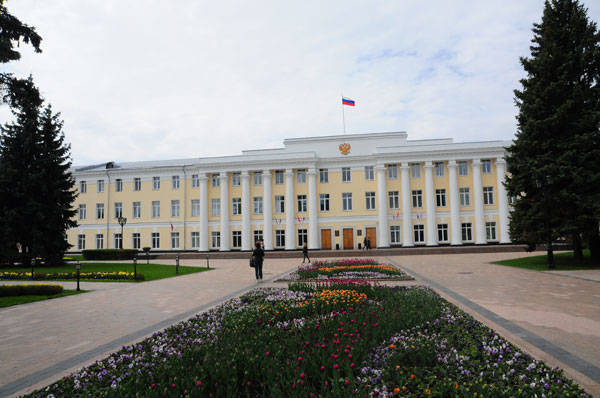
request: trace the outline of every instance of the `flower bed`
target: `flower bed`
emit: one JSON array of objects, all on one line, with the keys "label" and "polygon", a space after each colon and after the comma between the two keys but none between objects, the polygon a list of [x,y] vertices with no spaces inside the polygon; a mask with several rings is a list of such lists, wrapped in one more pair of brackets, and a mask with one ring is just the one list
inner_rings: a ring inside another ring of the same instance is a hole
[{"label": "flower bed", "polygon": [[413,278],[395,267],[390,265],[381,264],[373,259],[349,259],[338,261],[318,261],[305,266],[299,266],[297,270],[280,279],[282,281],[294,281],[323,280],[333,278],[338,278],[380,280],[413,280]]},{"label": "flower bed", "polygon": [[491,331],[429,290],[421,287],[380,287],[364,281],[323,286],[295,283],[291,290],[270,288],[258,289],[154,335],[137,344],[123,348],[109,357],[30,395],[36,397],[80,397],[167,396],[171,397],[238,396],[312,397],[319,396],[380,396],[398,394],[413,396],[550,396],[585,396],[584,392],[560,372],[532,359]]},{"label": "flower bed", "polygon": [[[80,272],[80,280],[134,280],[134,272]],[[55,273],[43,273],[35,272],[34,275],[36,280],[77,280],[77,272]],[[31,280],[31,272],[0,272],[0,279],[11,280]],[[144,276],[137,272],[137,280],[144,280]]]},{"label": "flower bed", "polygon": [[12,297],[30,295],[38,295],[49,296],[59,294],[63,292],[63,285],[46,285],[42,284],[28,285],[6,285],[2,284],[4,285],[0,285],[0,297]]}]

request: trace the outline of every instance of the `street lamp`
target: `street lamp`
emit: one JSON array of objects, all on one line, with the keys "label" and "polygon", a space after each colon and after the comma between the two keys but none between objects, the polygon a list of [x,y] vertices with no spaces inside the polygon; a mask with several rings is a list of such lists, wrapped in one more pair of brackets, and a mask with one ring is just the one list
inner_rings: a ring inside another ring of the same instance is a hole
[{"label": "street lamp", "polygon": [[127,218],[120,216],[118,218],[118,222],[121,227],[121,234],[120,249],[123,249],[123,238],[124,240],[123,232],[123,228],[124,226],[127,222]]}]

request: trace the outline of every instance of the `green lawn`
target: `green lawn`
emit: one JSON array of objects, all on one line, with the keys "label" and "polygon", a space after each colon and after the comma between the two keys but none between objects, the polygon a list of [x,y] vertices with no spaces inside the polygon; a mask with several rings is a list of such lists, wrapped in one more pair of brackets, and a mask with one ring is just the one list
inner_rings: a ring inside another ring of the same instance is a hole
[{"label": "green lawn", "polygon": [[[555,268],[552,270],[579,270],[600,269],[600,265],[591,265],[589,250],[584,250],[584,258],[582,263],[577,262],[573,255],[573,252],[555,253],[554,257],[555,263]],[[547,257],[545,253],[544,255],[522,258],[512,259],[493,262],[492,264],[502,265],[534,270],[540,270],[545,271],[549,270],[547,263]]]},{"label": "green lawn", "polygon": [[[146,281],[161,279],[176,276],[175,271],[175,266],[168,265],[137,263],[137,273],[144,275]],[[134,268],[132,263],[104,263],[100,262],[88,263],[81,263],[81,272],[119,272],[117,271],[133,272]],[[47,273],[72,272],[75,271],[75,263],[71,263],[56,267],[39,267],[34,269],[34,272]],[[179,266],[179,275],[188,274],[206,271],[208,268],[202,267]],[[23,267],[0,267],[0,272],[6,271],[21,272],[31,272],[31,268]],[[94,282],[100,282],[100,280],[94,280]],[[131,282],[129,281],[120,281],[123,282]]]},{"label": "green lawn", "polygon": [[33,302],[51,299],[67,296],[78,294],[86,292],[85,290],[78,291],[74,290],[64,290],[63,292],[55,295],[46,296],[44,295],[32,295],[18,296],[4,297],[0,297],[0,308]]}]

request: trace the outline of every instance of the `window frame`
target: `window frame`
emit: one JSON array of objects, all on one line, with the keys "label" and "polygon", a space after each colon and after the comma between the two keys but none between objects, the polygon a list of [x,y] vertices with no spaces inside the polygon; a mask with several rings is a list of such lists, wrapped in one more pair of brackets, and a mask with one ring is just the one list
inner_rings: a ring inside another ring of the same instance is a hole
[{"label": "window frame", "polygon": [[105,191],[104,179],[101,179],[97,180],[97,193],[104,193]]},{"label": "window frame", "polygon": [[239,197],[233,197],[232,200],[232,216],[237,216],[242,215],[242,209],[241,198]]},{"label": "window frame", "polygon": [[435,174],[436,178],[441,178],[445,176],[445,166],[444,162],[436,162],[434,163],[435,169]]},{"label": "window frame", "polygon": [[299,213],[303,213],[307,212],[307,195],[305,194],[299,194],[301,195],[297,195],[297,212]]},{"label": "window frame", "polygon": [[494,187],[492,186],[482,187],[483,197],[483,204],[489,206],[494,205]]},{"label": "window frame", "polygon": [[446,193],[446,189],[444,188],[438,188],[440,189],[436,189],[436,207],[445,207],[447,206]]},{"label": "window frame", "polygon": [[448,223],[441,223],[437,225],[437,230],[438,242],[440,242],[444,243],[449,241]]},{"label": "window frame", "polygon": [[466,207],[471,206],[470,199],[470,188],[468,187],[459,187],[459,205],[462,207]]},{"label": "window frame", "polygon": [[221,240],[220,231],[211,231],[211,248],[214,249],[220,249],[221,245]]},{"label": "window frame", "polygon": [[376,210],[376,193],[373,191],[367,191],[369,192],[365,192],[365,202],[366,210],[372,211]]},{"label": "window frame", "polygon": [[155,190],[160,190],[160,185],[161,181],[160,180],[160,176],[153,176],[152,179],[152,189]]},{"label": "window frame", "polygon": [[351,173],[351,168],[349,167],[342,167],[342,182],[345,183],[350,183],[352,182]]},{"label": "window frame", "polygon": [[401,229],[399,225],[391,225],[390,228],[390,243],[393,244],[401,244]]},{"label": "window frame", "polygon": [[328,175],[328,169],[326,168],[320,168],[319,171],[319,183],[327,183],[329,182]]},{"label": "window frame", "polygon": [[105,218],[105,208],[104,203],[96,203],[96,219],[100,220]]},{"label": "window frame", "polygon": [[400,207],[400,202],[399,191],[388,191],[388,205],[389,209],[399,209]]},{"label": "window frame", "polygon": [[85,220],[87,215],[87,208],[86,204],[79,204],[78,209],[78,219],[81,220]]},{"label": "window frame", "polygon": [[218,173],[214,173],[212,174],[211,175],[211,187],[214,188],[220,187],[220,176]]},{"label": "window frame", "polygon": [[388,179],[393,180],[397,179],[398,177],[398,165],[396,164],[389,164],[387,168],[387,175]]},{"label": "window frame", "polygon": [[304,243],[308,243],[307,237],[308,237],[307,229],[306,228],[302,228],[297,230],[297,238],[298,246],[296,247],[303,247]]},{"label": "window frame", "polygon": [[136,232],[132,233],[132,248],[135,249],[140,249],[141,247],[141,234]]},{"label": "window frame", "polygon": [[420,190],[412,190],[411,193],[412,204],[412,208],[423,208],[423,199],[422,190],[418,189]]},{"label": "window frame", "polygon": [[330,195],[327,193],[323,193],[319,194],[319,203],[320,207],[319,207],[321,212],[329,212],[330,210]]},{"label": "window frame", "polygon": [[231,185],[234,186],[240,186],[241,184],[241,172],[234,172],[230,175],[232,176],[231,181]]},{"label": "window frame", "polygon": [[468,176],[469,174],[469,168],[468,161],[464,160],[462,160],[457,162],[458,168],[458,176]]},{"label": "window frame", "polygon": [[285,212],[285,196],[283,195],[275,195],[274,198],[274,205],[275,203],[274,210],[274,214],[284,214]]},{"label": "window frame", "polygon": [[491,159],[482,159],[481,162],[481,170],[482,174],[491,174],[492,172],[492,164]]},{"label": "window frame", "polygon": [[410,178],[413,179],[417,179],[421,178],[421,164],[419,163],[411,163],[409,164],[410,170]]},{"label": "window frame", "polygon": [[104,247],[104,236],[102,233],[98,233],[96,234],[95,235],[95,249],[103,249]]},{"label": "window frame", "polygon": [[241,249],[242,243],[242,231],[237,230],[233,230],[232,232],[231,230],[232,244],[232,248],[235,249]]},{"label": "window frame", "polygon": [[123,216],[123,203],[121,202],[114,202],[114,218],[117,219]]},{"label": "window frame", "polygon": [[190,234],[190,245],[192,249],[199,249],[200,245],[200,232],[196,231],[191,231]]},{"label": "window frame", "polygon": [[221,206],[220,203],[220,198],[211,198],[211,217],[220,217]]},{"label": "window frame", "polygon": [[77,244],[78,250],[85,250],[86,242],[86,238],[85,234],[78,234],[77,237]]},{"label": "window frame", "polygon": [[173,190],[177,190],[180,189],[180,176],[178,175],[173,175],[172,178],[172,188]]},{"label": "window frame", "polygon": [[160,232],[152,232],[151,235],[151,249],[160,249]]},{"label": "window frame", "polygon": [[123,180],[119,178],[120,179],[115,179],[115,192],[122,192],[123,190]]},{"label": "window frame", "polygon": [[253,197],[253,214],[263,214],[264,211],[263,206],[264,201],[262,196],[257,196]]},{"label": "window frame", "polygon": [[171,217],[180,217],[180,201],[177,199],[173,200],[171,200]]},{"label": "window frame", "polygon": [[275,247],[278,248],[284,248],[285,246],[285,230],[281,229],[276,229],[275,232]]},{"label": "window frame", "polygon": [[495,241],[498,239],[497,236],[497,225],[495,221],[488,221],[485,223],[486,233],[486,240],[489,241]]},{"label": "window frame", "polygon": [[352,197],[352,192],[343,192],[342,195],[342,210],[345,211],[351,211],[353,210]]},{"label": "window frame", "polygon": [[198,199],[191,199],[190,208],[191,206],[191,217],[200,217],[200,209],[201,211],[200,200]]},{"label": "window frame", "polygon": [[141,178],[139,177],[135,177],[134,180],[134,186],[133,190],[136,191],[141,191],[142,183]]},{"label": "window frame", "polygon": [[473,240],[473,232],[472,223],[470,222],[464,222],[466,223],[461,223],[461,237],[463,242],[472,242]]},{"label": "window frame", "polygon": [[152,217],[150,218],[160,218],[160,201],[152,201],[152,213],[151,211]]},{"label": "window frame", "polygon": [[296,172],[296,182],[297,184],[301,184],[306,183],[306,169],[297,169]]},{"label": "window frame", "polygon": [[274,181],[275,185],[284,185],[284,170],[275,170],[275,172]]},{"label": "window frame", "polygon": [[79,193],[83,194],[86,193],[87,193],[87,184],[86,180],[81,180],[79,183]]},{"label": "window frame", "polygon": [[422,224],[414,224],[413,227],[413,233],[414,243],[425,243],[424,225]]},{"label": "window frame", "polygon": [[253,174],[253,185],[258,186],[263,185],[263,172],[261,171],[254,171]]}]

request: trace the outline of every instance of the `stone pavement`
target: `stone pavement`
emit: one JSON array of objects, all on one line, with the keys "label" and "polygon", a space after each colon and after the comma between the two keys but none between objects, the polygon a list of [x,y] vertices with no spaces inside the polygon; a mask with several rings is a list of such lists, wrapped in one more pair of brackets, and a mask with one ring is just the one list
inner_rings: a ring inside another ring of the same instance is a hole
[{"label": "stone pavement", "polygon": [[481,321],[496,330],[525,351],[553,366],[559,366],[589,393],[600,397],[600,313],[600,270],[542,272],[489,264],[493,261],[539,254],[535,253],[502,253],[385,257],[388,261],[396,264]]}]

